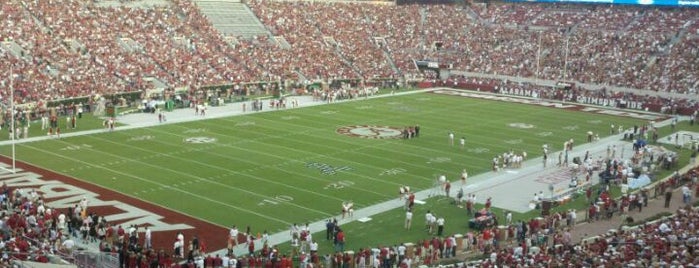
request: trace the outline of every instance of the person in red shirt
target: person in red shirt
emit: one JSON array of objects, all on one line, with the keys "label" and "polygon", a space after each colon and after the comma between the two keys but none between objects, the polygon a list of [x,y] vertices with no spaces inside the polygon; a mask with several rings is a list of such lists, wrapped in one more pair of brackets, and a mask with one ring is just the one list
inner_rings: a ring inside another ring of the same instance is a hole
[{"label": "person in red shirt", "polygon": [[352,256],[349,254],[343,254],[343,263],[350,264],[352,263]]},{"label": "person in red shirt", "polygon": [[292,268],[292,263],[290,259],[285,255],[283,255],[280,262],[281,268]]},{"label": "person in red shirt", "polygon": [[221,257],[217,254],[214,259],[214,266],[212,267],[219,267],[223,265],[223,261]]},{"label": "person in red shirt", "polygon": [[43,263],[48,263],[49,260],[43,253],[39,255],[35,258],[36,260],[36,262]]},{"label": "person in red shirt", "polygon": [[412,209],[414,205],[415,197],[414,193],[411,192],[408,197],[408,209]]},{"label": "person in red shirt", "polygon": [[450,197],[450,193],[451,185],[449,181],[446,181],[444,187],[445,194],[448,199]]},{"label": "person in red shirt", "polygon": [[493,237],[491,230],[488,228],[483,229],[482,238],[484,242],[486,245],[490,245],[492,241],[492,237]]},{"label": "person in red shirt", "polygon": [[214,259],[211,255],[207,255],[207,256],[204,260],[204,267],[208,268],[210,267],[214,267]]},{"label": "person in red shirt", "polygon": [[588,210],[588,222],[592,222],[596,217],[596,207],[594,205],[590,205],[589,209]]},{"label": "person in red shirt", "polygon": [[120,224],[117,229],[117,237],[119,242],[123,242],[124,240],[125,231]]},{"label": "person in red shirt", "polygon": [[137,267],[137,258],[136,254],[132,253],[129,253],[128,260],[128,267]]},{"label": "person in red shirt", "polygon": [[255,247],[254,239],[255,241],[255,239],[253,235],[250,235],[248,241],[248,247],[249,255],[252,256],[254,255]]},{"label": "person in red shirt", "polygon": [[336,235],[336,239],[335,250],[340,252],[344,252],[345,236],[345,235],[342,229],[338,228],[338,231]]}]

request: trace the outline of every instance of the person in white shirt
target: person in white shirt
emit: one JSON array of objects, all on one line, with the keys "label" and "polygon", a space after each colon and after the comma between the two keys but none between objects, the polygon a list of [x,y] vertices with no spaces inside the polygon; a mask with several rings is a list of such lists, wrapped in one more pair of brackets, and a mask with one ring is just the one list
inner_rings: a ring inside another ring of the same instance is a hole
[{"label": "person in white shirt", "polygon": [[265,230],[262,235],[262,242],[263,244],[267,243],[267,242],[269,239],[269,235],[267,231],[268,230]]},{"label": "person in white shirt", "polygon": [[406,258],[403,260],[403,264],[404,263],[406,268],[411,268],[412,263],[412,259],[410,258]]},{"label": "person in white shirt", "polygon": [[73,247],[75,246],[75,242],[72,239],[68,238],[67,240],[63,241],[62,245],[61,243],[61,248],[68,254],[70,255],[72,252]]},{"label": "person in white shirt", "polygon": [[135,235],[135,234],[137,230],[136,226],[135,225],[131,225],[128,231],[129,236]]},{"label": "person in white shirt", "polygon": [[315,254],[316,252],[317,254],[318,249],[318,245],[317,241],[313,240],[312,240],[309,247],[311,255]]},{"label": "person in white shirt", "polygon": [[83,197],[80,202],[80,204],[79,204],[82,211],[87,211],[88,205],[88,199],[87,201],[86,197]]},{"label": "person in white shirt", "polygon": [[230,259],[228,255],[224,255],[221,257],[221,261],[223,262],[221,262],[224,267],[228,265]]},{"label": "person in white shirt", "polygon": [[401,243],[397,248],[398,258],[400,259],[397,261],[402,262],[405,258],[405,254],[407,249],[405,245]]},{"label": "person in white shirt", "polygon": [[429,234],[432,234],[435,230],[437,226],[437,217],[432,214],[430,214],[429,225],[429,229],[428,227]]},{"label": "person in white shirt", "polygon": [[683,203],[685,204],[689,204],[691,200],[691,191],[689,187],[685,184],[681,189],[683,196]]},{"label": "person in white shirt", "polygon": [[461,178],[462,186],[466,184],[466,181],[468,177],[468,173],[467,173],[466,169],[463,169],[462,173],[461,174]]},{"label": "person in white shirt", "polygon": [[445,221],[446,220],[442,217],[440,217],[436,220],[437,228],[437,236],[440,236],[440,238],[443,234],[444,227]]},{"label": "person in white shirt", "polygon": [[58,228],[61,229],[61,230],[65,228],[65,222],[66,218],[65,214],[61,213],[58,217]]},{"label": "person in white shirt", "polygon": [[431,213],[432,212],[428,210],[426,214],[425,213],[425,218],[426,230],[430,231],[430,225],[432,216],[433,217]]},{"label": "person in white shirt", "polygon": [[184,236],[182,232],[178,232],[177,237],[177,239],[175,243],[175,247],[176,249],[178,245],[179,247],[179,254],[180,258],[184,258],[184,247],[185,243]]},{"label": "person in white shirt", "polygon": [[178,257],[182,258],[184,253],[183,252],[183,247],[182,243],[178,240],[176,240],[173,245],[174,253],[175,256]]},{"label": "person in white shirt", "polygon": [[410,208],[406,212],[404,228],[410,230],[411,228],[411,226],[413,214]]},{"label": "person in white shirt", "polygon": [[506,214],[506,224],[508,225],[512,224],[512,213],[508,211]]},{"label": "person in white shirt", "polygon": [[150,249],[152,246],[152,235],[151,230],[150,228],[146,226],[145,229],[145,239],[144,248],[146,249]]},{"label": "person in white shirt", "polygon": [[43,204],[39,204],[37,208],[37,214],[40,215],[44,215],[46,211],[45,206]]},{"label": "person in white shirt", "polygon": [[668,233],[672,231],[672,230],[668,225],[666,222],[663,222],[658,228],[658,230],[662,233]]},{"label": "person in white shirt", "polygon": [[442,174],[442,175],[439,176],[439,182],[442,184],[446,183],[446,176]]},{"label": "person in white shirt", "polygon": [[232,249],[233,246],[237,246],[238,244],[238,236],[239,232],[236,226],[235,225],[230,229],[229,233],[229,237],[228,248],[231,249]]}]

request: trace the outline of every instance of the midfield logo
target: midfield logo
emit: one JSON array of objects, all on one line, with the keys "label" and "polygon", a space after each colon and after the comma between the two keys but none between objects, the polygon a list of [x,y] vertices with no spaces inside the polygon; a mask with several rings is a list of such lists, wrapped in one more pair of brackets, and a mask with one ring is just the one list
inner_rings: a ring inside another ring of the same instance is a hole
[{"label": "midfield logo", "polygon": [[367,138],[374,139],[396,139],[402,137],[402,130],[401,128],[386,126],[357,125],[352,126],[347,126],[339,128],[336,131],[337,133],[353,137]]}]

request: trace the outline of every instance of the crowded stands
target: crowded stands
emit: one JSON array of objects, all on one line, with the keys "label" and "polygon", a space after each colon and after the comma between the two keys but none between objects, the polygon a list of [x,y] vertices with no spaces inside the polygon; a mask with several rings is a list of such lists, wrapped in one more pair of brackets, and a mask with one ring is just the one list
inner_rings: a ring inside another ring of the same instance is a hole
[{"label": "crowded stands", "polygon": [[[410,79],[422,78],[412,61],[427,59],[453,64],[455,69],[486,73],[557,80],[562,79],[658,91],[695,93],[697,85],[697,45],[698,11],[694,9],[665,9],[624,6],[599,6],[523,4],[475,4],[468,6],[432,5],[414,5],[400,6],[380,4],[250,1],[248,5],[272,34],[248,39],[238,38],[234,45],[217,32],[190,0],[167,1],[173,8],[151,7],[100,6],[83,1],[55,0],[51,1],[7,1],[2,4],[3,23],[0,38],[5,42],[0,51],[3,60],[12,63],[0,67],[2,75],[9,76],[11,65],[17,75],[14,86],[20,94],[16,98],[19,102],[47,101],[71,97],[146,90],[156,86],[150,82],[155,78],[170,88],[186,87],[194,90],[205,86],[249,82],[291,80],[296,82],[343,79],[371,79],[375,78]],[[2,92],[5,101],[9,92]]]}]

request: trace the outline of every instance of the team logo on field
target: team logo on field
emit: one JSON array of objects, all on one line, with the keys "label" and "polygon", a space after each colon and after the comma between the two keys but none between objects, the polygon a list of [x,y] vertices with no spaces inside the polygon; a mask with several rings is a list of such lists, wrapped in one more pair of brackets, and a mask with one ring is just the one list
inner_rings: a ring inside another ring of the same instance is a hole
[{"label": "team logo on field", "polygon": [[216,138],[208,137],[189,137],[191,138],[186,138],[184,141],[187,143],[201,144],[206,143],[212,143],[217,141],[217,139]]},{"label": "team logo on field", "polygon": [[507,125],[514,128],[530,129],[535,127],[535,126],[531,124],[521,123],[511,123]]},{"label": "team logo on field", "polygon": [[402,130],[401,128],[386,126],[355,125],[353,126],[347,126],[339,128],[336,131],[337,133],[353,137],[367,138],[374,139],[393,139],[402,137]]}]

